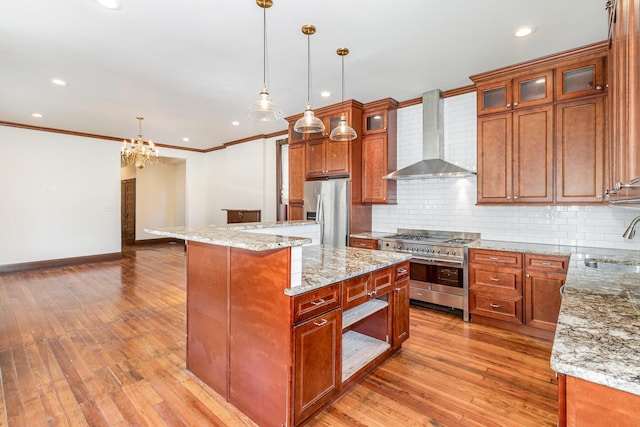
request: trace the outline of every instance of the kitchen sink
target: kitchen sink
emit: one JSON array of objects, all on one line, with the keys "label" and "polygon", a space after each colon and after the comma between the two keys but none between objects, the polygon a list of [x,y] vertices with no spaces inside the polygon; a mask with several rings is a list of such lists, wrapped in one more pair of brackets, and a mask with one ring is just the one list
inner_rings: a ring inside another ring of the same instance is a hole
[{"label": "kitchen sink", "polygon": [[590,259],[585,259],[584,263],[586,267],[603,270],[617,272],[628,273],[626,272],[636,273],[640,273],[640,265],[619,263],[610,261],[606,261]]}]

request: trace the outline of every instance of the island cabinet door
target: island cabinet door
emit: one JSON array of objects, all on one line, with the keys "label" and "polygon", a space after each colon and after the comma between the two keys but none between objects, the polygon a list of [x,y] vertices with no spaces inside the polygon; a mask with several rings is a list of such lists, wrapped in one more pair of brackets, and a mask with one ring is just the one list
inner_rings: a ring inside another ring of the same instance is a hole
[{"label": "island cabinet door", "polygon": [[393,316],[392,314],[393,327],[392,344],[394,348],[398,347],[409,338],[409,325],[410,321],[409,316],[409,306],[410,302],[409,293],[409,280],[404,280],[395,284],[393,295]]},{"label": "island cabinet door", "polygon": [[341,311],[337,309],[315,318],[294,328],[294,362],[295,366],[294,379],[294,424],[297,425],[312,414],[338,392],[341,376]]},{"label": "island cabinet door", "polygon": [[361,276],[360,276],[344,281],[343,286],[343,298],[342,305],[344,311],[368,301],[373,296],[369,293],[372,286],[370,283],[371,281],[371,274],[366,274]]}]

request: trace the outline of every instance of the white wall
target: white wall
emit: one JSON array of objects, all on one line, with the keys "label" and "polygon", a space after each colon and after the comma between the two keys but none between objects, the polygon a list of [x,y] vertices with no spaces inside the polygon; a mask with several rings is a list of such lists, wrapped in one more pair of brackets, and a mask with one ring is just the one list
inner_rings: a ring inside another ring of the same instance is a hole
[{"label": "white wall", "polygon": [[180,225],[184,225],[185,219],[185,192],[186,186],[185,175],[186,167],[177,168],[177,165],[184,164],[161,163],[136,171],[136,240],[144,240],[162,238],[162,237],[144,232],[144,228],[159,228]]},{"label": "white wall", "polygon": [[120,233],[120,147],[116,142],[0,126],[0,265],[120,252],[121,248]]},{"label": "white wall", "polygon": [[276,138],[261,139],[230,146],[225,149],[213,151],[206,154],[206,176],[207,186],[205,195],[206,203],[206,224],[226,224],[226,212],[220,209],[236,209],[261,210],[261,221],[276,221],[276,140],[283,137]]},{"label": "white wall", "polygon": [[[476,206],[477,177],[461,178],[398,181],[398,204],[394,205],[373,207],[373,230],[394,232],[398,228],[409,228],[477,232],[481,233],[483,239],[585,246],[607,248],[640,249],[640,238],[630,241],[620,237],[634,216],[640,215],[640,210],[593,206]],[[445,125],[444,159],[476,171],[476,101],[475,92],[445,99],[444,105]],[[422,104],[400,109],[398,113],[398,169],[421,159],[422,154]]]}]

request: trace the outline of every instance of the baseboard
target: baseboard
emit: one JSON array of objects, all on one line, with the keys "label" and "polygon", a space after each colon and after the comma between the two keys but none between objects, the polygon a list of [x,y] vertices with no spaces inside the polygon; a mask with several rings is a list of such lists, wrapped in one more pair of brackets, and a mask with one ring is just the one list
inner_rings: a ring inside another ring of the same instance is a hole
[{"label": "baseboard", "polygon": [[165,244],[168,243],[184,244],[186,242],[182,239],[168,237],[166,238],[149,239],[139,240],[135,240],[134,243],[135,246],[142,245]]},{"label": "baseboard", "polygon": [[40,261],[12,264],[0,265],[0,274],[6,274],[24,272],[47,269],[58,268],[82,264],[119,260],[123,257],[122,252],[115,252],[117,253],[112,253],[88,256],[56,259]]}]

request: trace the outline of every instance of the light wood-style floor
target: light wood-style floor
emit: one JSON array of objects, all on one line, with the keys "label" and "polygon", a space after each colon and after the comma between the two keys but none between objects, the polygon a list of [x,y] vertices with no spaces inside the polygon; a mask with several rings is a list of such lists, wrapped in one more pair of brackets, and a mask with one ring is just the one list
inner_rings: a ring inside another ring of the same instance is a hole
[{"label": "light wood-style floor", "polygon": [[[182,246],[158,245],[136,248],[120,261],[44,271],[0,276],[0,426],[131,426],[250,426],[254,424],[185,370],[185,253]],[[557,383],[549,365],[551,343],[479,325],[464,323],[459,317],[421,308],[411,308],[411,337],[398,354],[307,424],[313,426],[550,426],[556,425]]]}]

